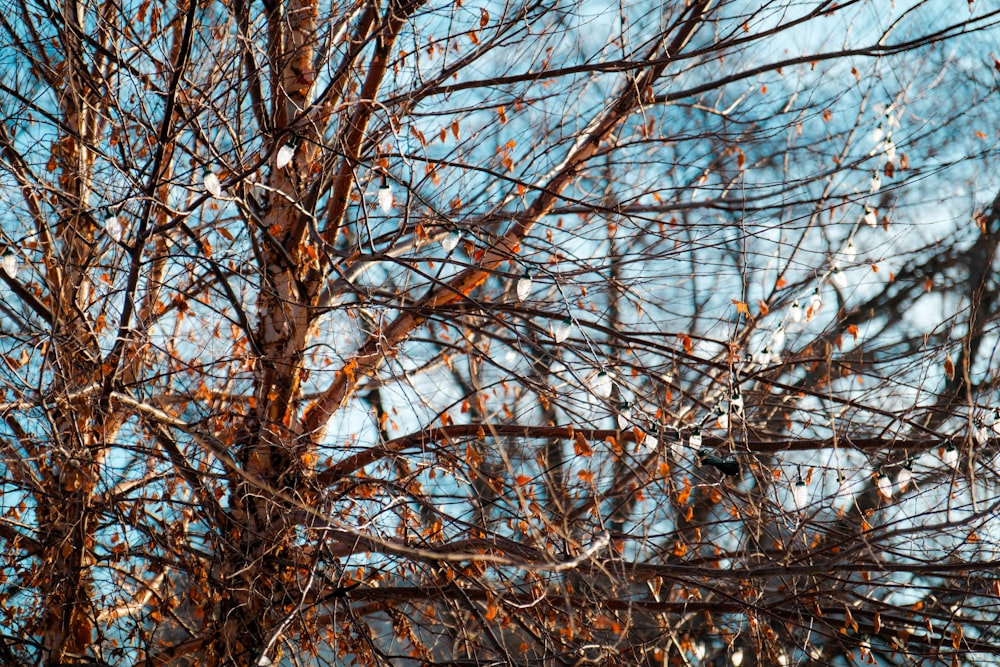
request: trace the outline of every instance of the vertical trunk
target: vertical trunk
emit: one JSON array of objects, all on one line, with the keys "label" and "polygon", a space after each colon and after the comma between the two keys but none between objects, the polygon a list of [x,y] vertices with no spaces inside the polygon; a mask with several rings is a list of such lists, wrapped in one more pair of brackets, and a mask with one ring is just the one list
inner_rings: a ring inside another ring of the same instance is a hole
[{"label": "vertical trunk", "polygon": [[[287,508],[278,499],[261,492],[257,480],[311,503],[316,497],[308,490],[309,462],[296,414],[303,375],[303,354],[314,314],[317,281],[306,255],[306,227],[296,203],[302,184],[294,163],[287,169],[272,168],[270,186],[287,196],[273,196],[263,221],[273,240],[262,244],[262,286],[258,302],[258,323],[255,337],[259,347],[255,371],[254,406],[235,443],[237,456],[248,477],[233,479],[233,513],[239,530],[232,550],[222,558],[231,583],[220,610],[220,631],[211,650],[217,659],[251,665],[267,652],[272,633],[298,592],[299,553],[290,548]],[[314,0],[293,0],[275,10],[271,23],[272,81],[279,81],[272,108],[276,134],[296,135],[295,119],[308,105],[314,81],[312,67],[317,8]]]},{"label": "vertical trunk", "polygon": [[52,356],[53,378],[49,391],[55,405],[50,411],[52,432],[44,469],[49,478],[46,493],[37,497],[39,533],[44,552],[41,561],[52,564],[49,576],[41,582],[42,606],[40,634],[47,649],[46,663],[57,664],[88,655],[93,641],[96,617],[92,597],[93,544],[98,519],[94,505],[94,492],[109,440],[113,439],[119,426],[104,406],[95,405],[83,389],[101,379],[100,350],[86,315],[85,271],[93,260],[95,224],[89,212],[94,155],[90,149],[96,133],[100,91],[94,90],[84,69],[85,60],[76,31],[83,32],[84,7],[73,0],[67,0],[62,11],[69,28],[63,32],[65,88],[62,92],[60,110],[68,130],[51,149],[59,171],[59,184],[64,197],[57,233],[46,253],[46,275],[53,302]]}]

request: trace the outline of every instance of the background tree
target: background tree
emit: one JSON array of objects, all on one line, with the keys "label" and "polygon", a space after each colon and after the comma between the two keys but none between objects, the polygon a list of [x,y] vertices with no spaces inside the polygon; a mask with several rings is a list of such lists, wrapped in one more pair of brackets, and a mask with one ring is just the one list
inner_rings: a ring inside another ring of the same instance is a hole
[{"label": "background tree", "polygon": [[982,664],[1000,654],[997,499],[996,248],[1000,235],[997,100],[999,12],[987,3],[691,0],[665,3],[455,2],[107,2],[16,0],[1,11],[2,332],[2,660],[11,664],[267,665],[272,664]]}]

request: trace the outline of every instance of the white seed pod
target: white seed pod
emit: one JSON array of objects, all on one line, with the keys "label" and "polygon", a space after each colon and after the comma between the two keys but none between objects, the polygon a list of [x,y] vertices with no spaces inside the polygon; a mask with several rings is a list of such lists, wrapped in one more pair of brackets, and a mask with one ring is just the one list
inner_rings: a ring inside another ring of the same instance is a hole
[{"label": "white seed pod", "polygon": [[569,336],[573,329],[573,321],[569,318],[565,318],[554,328],[553,337],[556,343],[563,343]]},{"label": "white seed pod", "polygon": [[892,499],[892,483],[888,476],[881,473],[877,473],[877,478],[876,480],[878,492],[886,499]]},{"label": "white seed pod", "polygon": [[276,157],[276,169],[283,169],[291,163],[295,155],[296,147],[292,142],[285,143],[278,149]]},{"label": "white seed pod", "polygon": [[221,196],[222,192],[221,183],[217,175],[211,170],[206,168],[203,173],[203,185],[208,193],[217,198]]},{"label": "white seed pod", "polygon": [[[381,187],[377,190],[377,199],[379,207],[382,212],[387,214],[391,211],[393,204],[393,195],[391,187],[387,180],[383,180]],[[453,248],[446,248],[447,251],[452,250],[457,244],[459,236],[455,241]],[[441,245],[445,245],[444,240]]]},{"label": "white seed pod", "polygon": [[865,223],[871,227],[877,227],[878,222],[877,213],[875,209],[865,205],[865,211],[863,219]]},{"label": "white seed pod", "polygon": [[912,471],[907,463],[907,465],[902,466],[897,476],[896,483],[900,494],[905,493],[912,480]]},{"label": "white seed pod", "polygon": [[457,229],[452,229],[441,239],[441,246],[445,252],[452,252],[457,246],[462,237],[461,232]]},{"label": "white seed pod", "polygon": [[519,301],[525,301],[530,295],[532,287],[532,278],[529,272],[525,271],[521,278],[517,281],[516,290],[517,297]]},{"label": "white seed pod", "polygon": [[941,456],[943,462],[950,467],[956,467],[959,460],[959,453],[957,448],[953,444],[949,443],[944,449]]},{"label": "white seed pod", "polygon": [[111,214],[104,220],[104,227],[105,231],[111,239],[117,243],[121,241],[123,234],[123,227],[119,218],[115,214]]},{"label": "white seed pod", "polygon": [[607,371],[602,369],[595,374],[591,381],[591,388],[596,395],[602,398],[607,398],[611,393],[614,383]]},{"label": "white seed pod", "polygon": [[13,249],[8,247],[3,253],[1,262],[4,271],[11,279],[15,279],[17,277],[19,269],[19,263],[17,254]]},{"label": "white seed pod", "polygon": [[850,264],[854,262],[857,256],[857,247],[854,241],[853,237],[850,237],[840,253],[841,257],[845,263]]},{"label": "white seed pod", "polygon": [[869,187],[869,194],[875,194],[880,190],[881,186],[881,176],[878,172],[874,172]]},{"label": "white seed pod", "polygon": [[800,477],[793,486],[793,499],[797,508],[802,509],[808,504],[809,493],[808,486]]},{"label": "white seed pod", "polygon": [[797,323],[801,322],[804,316],[802,307],[799,301],[796,299],[792,304],[789,310],[789,320],[793,323]]},{"label": "white seed pod", "polygon": [[693,449],[697,451],[702,447],[703,441],[703,437],[700,429],[696,427],[691,432],[689,439],[689,446]]}]

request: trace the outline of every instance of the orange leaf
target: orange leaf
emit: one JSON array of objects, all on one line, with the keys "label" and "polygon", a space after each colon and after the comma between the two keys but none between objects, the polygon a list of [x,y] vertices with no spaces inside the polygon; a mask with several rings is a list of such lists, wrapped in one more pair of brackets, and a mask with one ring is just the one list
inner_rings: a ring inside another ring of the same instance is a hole
[{"label": "orange leaf", "polygon": [[425,137],[423,133],[413,125],[410,125],[410,131],[414,136],[420,142],[421,146],[426,146],[427,142]]},{"label": "orange leaf", "polygon": [[349,363],[344,366],[343,371],[347,378],[350,383],[354,383],[355,379],[356,370],[358,366],[358,362],[356,360],[352,359]]},{"label": "orange leaf", "polygon": [[747,304],[743,302],[736,299],[732,299],[733,304],[736,306],[738,313],[745,315],[749,318],[753,319],[749,312]]},{"label": "orange leaf", "polygon": [[955,368],[954,363],[950,355],[946,355],[943,366],[945,374],[949,381],[953,380],[955,376]]},{"label": "orange leaf", "polygon": [[578,432],[574,434],[574,450],[577,455],[589,457],[593,454],[593,452],[586,439],[581,433]]},{"label": "orange leaf", "polygon": [[856,621],[848,608],[845,605],[845,628],[849,627],[855,631],[853,632],[858,632],[858,625]]},{"label": "orange leaf", "polygon": [[853,336],[856,341],[859,336],[859,331],[857,326],[851,323],[847,328],[848,333],[849,333]]},{"label": "orange leaf", "polygon": [[685,353],[691,353],[693,345],[691,338],[687,334],[682,333],[677,335],[681,340]]}]

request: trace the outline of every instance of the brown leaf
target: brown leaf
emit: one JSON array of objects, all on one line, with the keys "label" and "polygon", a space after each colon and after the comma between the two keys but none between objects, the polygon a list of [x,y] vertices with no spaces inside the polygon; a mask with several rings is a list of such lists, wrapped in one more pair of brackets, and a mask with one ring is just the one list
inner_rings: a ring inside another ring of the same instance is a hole
[{"label": "brown leaf", "polygon": [[736,299],[732,299],[733,304],[736,306],[738,313],[745,315],[750,319],[753,319],[749,312],[747,304],[743,302]]}]

